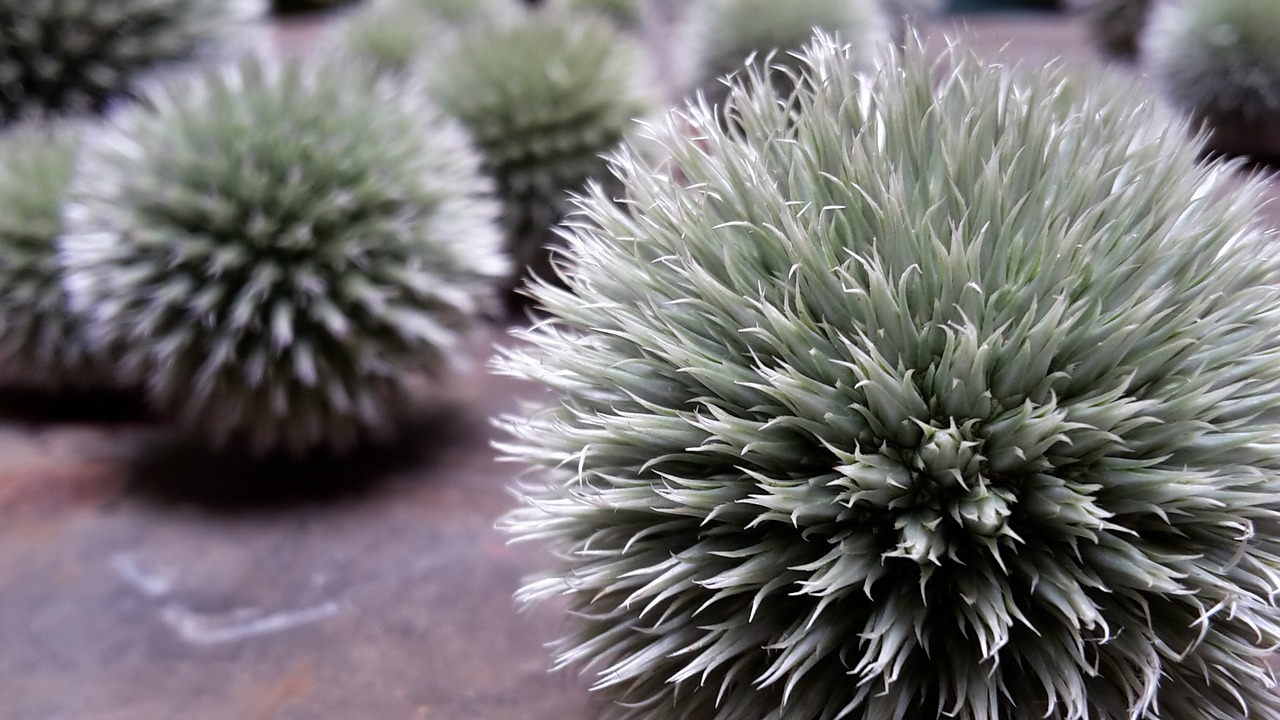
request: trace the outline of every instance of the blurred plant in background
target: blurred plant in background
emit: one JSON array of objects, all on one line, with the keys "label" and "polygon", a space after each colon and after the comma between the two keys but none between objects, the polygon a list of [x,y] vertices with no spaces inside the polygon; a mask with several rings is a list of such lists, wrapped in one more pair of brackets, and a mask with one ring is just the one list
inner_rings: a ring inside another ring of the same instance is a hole
[{"label": "blurred plant in background", "polygon": [[[796,68],[797,62],[791,53],[797,51],[809,41],[815,28],[838,34],[850,44],[857,61],[868,68],[888,45],[889,25],[879,0],[793,0],[785,3],[772,0],[700,0],[689,11],[688,27],[684,31],[692,55],[692,86],[702,91],[712,103],[721,102],[728,93],[723,77],[743,70],[750,56],[754,56],[758,65],[768,60],[771,64]],[[781,75],[774,80],[783,95],[788,92],[788,84]]]},{"label": "blurred plant in background", "polygon": [[132,97],[145,75],[174,63],[191,60],[230,41],[237,30],[262,11],[258,0],[0,0],[0,26],[5,34],[0,39],[0,125],[33,115],[97,113],[116,99]]},{"label": "blurred plant in background", "polygon": [[588,179],[607,176],[603,154],[617,148],[634,119],[649,112],[652,98],[645,84],[646,71],[639,48],[601,19],[545,10],[508,22],[475,25],[459,37],[457,44],[424,71],[432,98],[466,127],[482,151],[486,170],[496,179],[510,252],[517,266],[514,286],[530,275],[551,277],[551,248],[560,244],[555,229],[569,208],[570,193],[582,190]]},{"label": "blurred plant in background", "polygon": [[73,308],[86,315],[97,344],[119,343],[123,370],[143,382],[152,401],[216,444],[241,440],[260,452],[282,447],[298,454],[320,444],[343,450],[364,434],[378,436],[391,431],[413,371],[441,372],[458,357],[458,337],[491,303],[494,280],[509,271],[496,226],[497,209],[475,154],[462,131],[414,94],[342,62],[275,63],[252,59],[172,79],[84,142],[82,163],[70,191],[62,251]]},{"label": "blurred plant in background", "polygon": [[73,173],[80,129],[61,124],[50,126],[26,123],[9,128],[0,138],[0,380],[3,384],[52,391],[110,384],[110,372],[103,359],[90,351],[85,341],[81,321],[69,308],[55,242],[61,233],[61,206]]},{"label": "blurred plant in background", "polygon": [[1174,0],[1156,6],[1145,42],[1145,66],[1157,86],[1172,103],[1214,129],[1213,145],[1230,152],[1255,153],[1280,159],[1280,3],[1267,0]]},{"label": "blurred plant in background", "polygon": [[386,0],[371,2],[348,21],[338,26],[338,45],[359,58],[370,62],[381,72],[407,74],[415,65],[433,62],[456,38],[459,31],[474,24],[508,21],[522,16],[523,10],[515,0],[479,0],[463,3],[452,0]]}]

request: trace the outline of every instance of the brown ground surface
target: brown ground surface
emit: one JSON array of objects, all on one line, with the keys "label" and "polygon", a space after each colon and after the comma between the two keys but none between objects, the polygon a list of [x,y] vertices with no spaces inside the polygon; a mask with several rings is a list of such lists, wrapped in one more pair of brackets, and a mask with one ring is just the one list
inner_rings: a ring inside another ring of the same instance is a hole
[{"label": "brown ground surface", "polygon": [[[542,563],[537,548],[508,545],[492,524],[513,502],[506,491],[513,469],[495,462],[488,418],[537,391],[484,373],[482,362],[424,406],[400,444],[340,462],[264,463],[201,451],[150,418],[125,397],[52,402],[11,393],[0,395],[0,718],[16,720],[183,720],[349,718],[425,720],[558,720],[589,716],[585,682],[569,674],[547,674],[548,655],[541,645],[557,634],[558,614],[548,606],[521,616],[510,599],[521,577]],[[1055,56],[1091,58],[1078,27],[1052,15],[974,17],[962,32],[989,53],[1008,43],[1011,54],[1037,61]],[[477,340],[478,354],[505,335],[496,328]]]}]

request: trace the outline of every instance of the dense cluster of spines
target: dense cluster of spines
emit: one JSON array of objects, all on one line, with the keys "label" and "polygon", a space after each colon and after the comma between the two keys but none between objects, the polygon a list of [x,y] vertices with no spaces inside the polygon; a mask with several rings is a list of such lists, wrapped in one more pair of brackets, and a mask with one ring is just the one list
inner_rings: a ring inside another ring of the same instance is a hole
[{"label": "dense cluster of spines", "polygon": [[607,715],[628,720],[897,720],[945,716],[963,720],[1280,719],[1266,658],[1280,639],[1275,601],[1280,582],[1280,292],[1274,284],[1279,261],[1252,215],[1262,186],[1236,180],[1231,166],[1199,164],[1182,128],[1128,85],[1078,77],[1058,66],[1033,70],[987,64],[954,49],[932,66],[914,46],[866,78],[848,49],[821,41],[805,52],[799,90],[783,99],[759,69],[729,100],[730,128],[705,105],[677,114],[651,132],[671,158],[659,166],[630,151],[614,163],[626,190],[622,206],[598,190],[583,201],[567,242],[566,289],[541,284],[535,293],[550,318],[521,335],[527,344],[507,352],[500,369],[555,390],[556,400],[505,420],[507,456],[538,468],[520,487],[527,502],[503,523],[515,535],[548,543],[561,565],[520,592],[525,601],[561,597],[575,619],[558,661],[594,671],[597,690],[618,702]]},{"label": "dense cluster of spines", "polygon": [[250,58],[176,79],[151,93],[148,104],[120,113],[84,144],[82,167],[70,189],[62,251],[73,307],[88,316],[97,343],[119,343],[123,371],[143,381],[152,400],[219,444],[235,438],[261,451],[281,447],[300,453],[320,444],[342,449],[364,435],[384,434],[392,427],[414,370],[440,371],[456,354],[458,336],[488,305],[494,279],[506,272],[489,184],[479,173],[479,160],[461,130],[416,96],[340,63],[280,64]]},{"label": "dense cluster of spines", "polygon": [[258,0],[0,0],[0,125],[28,116],[95,113],[104,110],[112,101],[136,94],[140,80],[151,72],[177,62],[190,60],[230,39],[229,34],[260,11]]}]

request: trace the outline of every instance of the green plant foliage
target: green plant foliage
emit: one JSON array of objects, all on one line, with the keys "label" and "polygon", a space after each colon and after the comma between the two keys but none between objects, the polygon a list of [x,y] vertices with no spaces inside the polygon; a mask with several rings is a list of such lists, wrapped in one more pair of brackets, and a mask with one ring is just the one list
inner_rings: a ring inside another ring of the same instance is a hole
[{"label": "green plant foliage", "polygon": [[[795,67],[796,61],[789,53],[798,50],[809,41],[815,28],[839,34],[852,46],[859,61],[868,66],[887,45],[889,26],[878,0],[794,0],[787,2],[772,0],[702,0],[690,10],[687,34],[693,56],[693,84],[713,102],[721,102],[728,91],[722,80],[724,76],[743,70],[748,58],[754,56],[760,65],[767,57],[770,64]],[[783,80],[781,74],[774,82]]]},{"label": "green plant foliage", "polygon": [[107,382],[106,374],[84,342],[80,320],[69,310],[55,243],[61,231],[61,205],[74,170],[78,132],[62,126],[23,125],[13,127],[0,136],[0,380],[17,385],[55,391]]},{"label": "green plant foliage", "polygon": [[1263,0],[1216,0],[1212,2],[1183,0],[1162,4],[1154,11],[1145,50],[1151,75],[1166,95],[1183,109],[1201,118],[1254,122],[1272,119],[1280,113],[1280,3]]},{"label": "green plant foliage", "polygon": [[505,203],[504,216],[510,250],[518,268],[540,276],[550,275],[548,247],[559,243],[554,228],[568,209],[569,193],[581,190],[588,179],[608,175],[602,154],[615,149],[634,119],[646,112],[650,101],[637,48],[604,21],[587,17],[572,17],[554,12],[534,12],[522,22],[480,25],[465,33],[454,47],[433,65],[429,83],[433,96],[468,129],[485,156],[485,167],[493,174]]},{"label": "green plant foliage", "polygon": [[614,164],[626,190],[621,206],[597,190],[584,199],[567,240],[565,286],[536,288],[549,317],[503,355],[501,371],[546,385],[558,398],[504,421],[506,455],[537,467],[519,488],[526,502],[502,523],[518,537],[548,543],[560,566],[520,591],[524,601],[560,598],[574,619],[558,663],[590,668],[614,718],[633,720],[914,720],[944,716],[961,720],[1275,720],[1280,711],[1266,659],[1280,639],[1280,343],[1276,245],[1251,215],[1264,185],[1239,179],[1234,165],[1201,165],[1182,128],[1127,83],[1046,67],[987,64],[964,50],[944,50],[935,64],[914,43],[868,78],[853,53],[822,39],[805,51],[797,94],[780,100],[758,69],[730,99],[731,131],[705,105],[689,109],[651,130],[672,158],[660,166],[627,151]]},{"label": "green plant foliage", "polygon": [[0,125],[28,115],[100,113],[113,100],[133,94],[142,75],[171,63],[189,60],[216,46],[238,25],[261,11],[257,0],[0,0]]},{"label": "green plant foliage", "polygon": [[340,63],[274,64],[248,58],[235,66],[210,69],[197,76],[175,79],[150,96],[150,106],[122,113],[83,150],[82,168],[72,185],[62,250],[73,307],[88,315],[99,342],[117,340],[130,351],[121,359],[127,373],[142,378],[152,399],[218,444],[236,438],[261,451],[282,447],[297,453],[324,443],[342,450],[364,431],[376,436],[391,428],[411,371],[439,372],[456,354],[458,336],[491,300],[493,279],[506,273],[489,185],[463,132],[397,83],[371,81],[367,74]]}]

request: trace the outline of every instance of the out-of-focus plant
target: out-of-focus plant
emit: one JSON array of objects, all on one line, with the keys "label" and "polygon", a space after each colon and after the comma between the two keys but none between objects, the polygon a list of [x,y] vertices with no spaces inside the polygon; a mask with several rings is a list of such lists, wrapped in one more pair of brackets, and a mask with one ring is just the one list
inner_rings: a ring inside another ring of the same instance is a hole
[{"label": "out-of-focus plant", "polygon": [[258,0],[0,0],[0,125],[34,115],[97,113],[114,100],[135,95],[139,82],[146,74],[171,64],[190,60],[223,44],[235,30],[262,10]]},{"label": "out-of-focus plant", "polygon": [[84,144],[82,163],[70,190],[61,250],[73,307],[88,317],[93,340],[123,348],[122,369],[143,382],[152,400],[218,445],[234,439],[263,452],[280,447],[299,454],[315,446],[348,447],[363,434],[377,436],[391,431],[413,372],[439,373],[458,357],[459,337],[491,303],[495,278],[508,272],[496,224],[497,208],[476,154],[462,130],[397,82],[375,81],[361,67],[333,62],[275,63],[251,58],[167,83],[149,96],[149,103],[121,113]]}]

